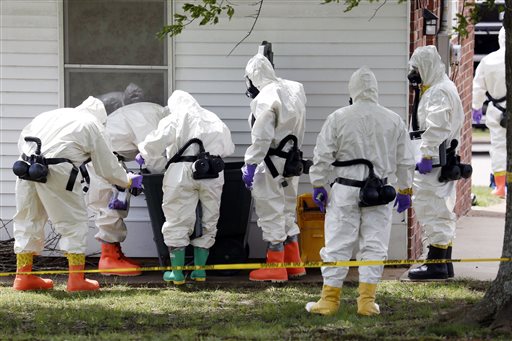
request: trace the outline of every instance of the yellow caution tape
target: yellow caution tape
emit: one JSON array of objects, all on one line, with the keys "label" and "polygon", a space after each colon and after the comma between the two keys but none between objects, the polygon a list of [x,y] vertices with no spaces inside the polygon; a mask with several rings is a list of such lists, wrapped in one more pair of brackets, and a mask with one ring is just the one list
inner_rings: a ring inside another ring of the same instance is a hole
[{"label": "yellow caution tape", "polygon": [[24,275],[49,275],[75,273],[127,272],[138,271],[147,272],[154,271],[191,270],[246,270],[272,268],[298,268],[302,267],[309,268],[332,267],[348,267],[371,266],[392,266],[401,265],[424,264],[457,263],[486,262],[512,262],[512,258],[472,258],[470,259],[443,259],[421,260],[372,260],[350,261],[322,262],[279,263],[257,263],[235,264],[217,264],[201,266],[192,265],[188,266],[125,268],[101,270],[97,269],[69,271],[70,270],[54,270],[26,272],[10,272],[0,273],[0,277],[12,276],[17,274]]}]

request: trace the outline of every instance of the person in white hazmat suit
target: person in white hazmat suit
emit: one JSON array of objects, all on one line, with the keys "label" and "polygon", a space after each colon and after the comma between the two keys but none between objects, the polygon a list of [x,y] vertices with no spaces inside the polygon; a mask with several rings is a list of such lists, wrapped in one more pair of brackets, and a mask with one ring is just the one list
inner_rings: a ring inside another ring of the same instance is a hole
[{"label": "person in white hazmat suit", "polygon": [[[372,205],[361,205],[360,192],[364,190],[360,184],[371,175],[368,164],[360,163],[358,159],[364,159],[371,162],[375,175],[381,179],[395,178],[398,189],[395,205],[399,214],[410,207],[413,176],[415,163],[413,147],[404,121],[398,114],[378,104],[378,90],[377,81],[372,71],[365,66],[352,73],[349,83],[349,92],[354,104],[342,108],[329,115],[318,136],[314,152],[314,163],[310,171],[310,180],[314,188],[313,199],[323,212],[326,207],[325,226],[325,245],[320,252],[323,262],[350,261],[355,245],[359,242],[360,260],[383,260],[387,259],[392,219],[392,202],[395,198],[395,189],[389,185],[384,186],[379,196],[387,195],[384,201],[378,200]],[[335,314],[339,309],[341,290],[349,267],[321,267],[324,283],[320,301],[306,304],[306,310],[312,313],[327,315]],[[383,273],[383,266],[359,266],[359,281],[358,315],[374,315],[380,313],[379,307],[375,302],[376,289]],[[334,177],[336,178],[329,194],[326,190]],[[332,163],[342,161],[339,165]]]},{"label": "person in white hazmat suit", "polygon": [[488,101],[485,124],[489,128],[491,141],[490,151],[491,163],[491,167],[494,177],[496,188],[491,192],[495,195],[504,198],[506,194],[506,133],[504,116],[506,109],[506,91],[507,93],[505,78],[505,29],[502,27],[499,32],[498,39],[500,48],[496,51],[489,54],[481,60],[476,70],[473,82],[472,116],[475,123],[480,123],[482,116],[482,106],[484,102]]},{"label": "person in white hazmat suit", "polygon": [[[168,159],[163,181],[163,200],[162,207],[166,220],[162,227],[163,238],[170,251],[171,266],[183,266],[185,261],[185,248],[191,243],[194,247],[194,265],[205,265],[211,248],[215,242],[220,211],[221,196],[224,183],[223,170],[218,175],[198,174],[206,169],[201,166],[201,149],[213,156],[226,157],[233,153],[235,148],[228,127],[212,112],[201,107],[195,99],[187,92],[175,90],[168,100],[169,115],[160,121],[156,130],[150,133],[139,145],[140,154],[136,158],[139,163],[145,162],[150,172],[160,172]],[[165,281],[180,285],[185,283],[185,277],[182,270],[166,271],[163,277]],[[190,240],[190,236],[193,232],[196,219],[196,208],[199,201],[202,213],[202,236]],[[189,277],[196,281],[206,281],[205,270],[194,270]],[[213,166],[210,162],[208,172],[213,171]]]},{"label": "person in white hazmat suit", "polygon": [[[102,101],[89,96],[79,107],[59,109],[43,113],[34,118],[21,132],[18,147],[22,157],[13,167],[16,175],[30,178],[31,180],[18,178],[16,184],[16,212],[13,225],[15,241],[14,250],[17,255],[17,272],[31,272],[33,256],[43,250],[45,238],[44,227],[49,218],[57,233],[61,234],[60,247],[66,253],[70,271],[79,271],[85,268],[86,241],[88,230],[88,216],[82,188],[76,178],[78,171],[77,167],[90,158],[98,175],[107,181],[123,188],[141,188],[142,176],[128,173],[120,166],[107,141],[103,124],[107,117]],[[17,290],[29,290],[50,289],[54,286],[51,280],[32,275],[16,275],[13,287]],[[83,272],[70,272],[67,284],[67,291],[97,290],[99,286],[97,281],[85,279]],[[41,163],[32,163],[31,158],[36,156],[45,158],[48,163],[48,172],[45,183],[39,181],[43,178],[35,175],[37,169],[41,170]],[[23,166],[23,159],[26,165],[31,164],[24,176],[16,166]],[[40,143],[26,141],[34,137],[39,139]]]},{"label": "person in white hazmat suit", "polygon": [[[124,221],[129,211],[130,191],[121,192],[94,171],[94,167],[89,163],[87,167],[90,178],[90,185],[86,197],[88,208],[95,214],[95,224],[99,228],[95,238],[101,242],[101,255],[98,268],[103,275],[136,276],[141,274],[139,263],[126,257],[122,251],[120,245],[127,237],[127,228]],[[157,104],[148,102],[140,102],[121,107],[106,117],[106,131],[110,141],[112,149],[117,155],[122,166],[126,169],[125,162],[133,161],[138,153],[138,144],[153,130],[157,128],[159,121],[168,114],[168,109]],[[133,267],[134,271],[104,271],[111,269],[124,269]]]},{"label": "person in white hazmat suit", "polygon": [[[267,263],[301,262],[298,241],[299,230],[295,214],[299,176],[289,175],[284,173],[286,158],[293,148],[293,141],[288,141],[279,149],[286,137],[292,134],[296,142],[295,148],[300,149],[304,138],[306,107],[306,98],[302,83],[278,78],[270,62],[262,53],[258,53],[247,62],[245,73],[248,84],[248,93],[253,99],[250,105],[251,111],[249,122],[251,129],[251,144],[246,151],[242,171],[242,177],[246,187],[250,189],[254,200],[258,226],[262,229],[263,240],[268,243],[266,258]],[[251,271],[249,278],[253,281],[284,281],[307,274],[305,268],[270,268]]]},{"label": "person in white hazmat suit", "polygon": [[[419,73],[423,93],[419,102],[417,115],[420,130],[425,130],[421,137],[420,151],[421,158],[417,165],[414,182],[413,199],[416,216],[424,231],[429,245],[428,259],[451,259],[452,243],[455,236],[456,216],[453,212],[456,200],[456,181],[440,182],[439,177],[442,168],[432,168],[432,159],[439,154],[439,146],[445,141],[459,140],[461,128],[464,120],[464,110],[456,86],[445,73],[445,68],[435,46],[424,46],[416,49],[410,59],[409,64],[411,71]],[[442,263],[438,264],[426,264],[409,271],[408,275],[410,279],[416,280],[429,279],[444,279],[454,276],[452,264]]]}]

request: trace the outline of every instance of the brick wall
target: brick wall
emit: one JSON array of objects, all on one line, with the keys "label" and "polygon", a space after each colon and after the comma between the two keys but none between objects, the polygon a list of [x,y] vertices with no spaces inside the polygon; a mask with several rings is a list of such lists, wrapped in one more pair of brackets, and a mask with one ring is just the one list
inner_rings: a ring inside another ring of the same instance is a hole
[{"label": "brick wall", "polygon": [[[455,81],[463,104],[465,115],[465,119],[463,127],[461,131],[461,143],[459,153],[463,162],[467,163],[471,163],[472,132],[471,115],[472,93],[473,67],[474,41],[474,32],[472,26],[471,31],[467,38],[455,42],[461,45],[461,51],[462,59],[460,64],[456,70],[456,74],[450,77]],[[467,214],[471,209],[471,178],[466,180],[459,180],[457,184],[457,203],[454,211],[460,216]],[[459,4],[460,8],[462,8],[462,4]],[[469,10],[465,9],[466,13]]]},{"label": "brick wall", "polygon": [[[467,163],[471,163],[471,104],[473,69],[473,46],[474,38],[472,30],[470,34],[467,38],[459,40],[455,39],[453,43],[461,45],[462,60],[458,66],[452,66],[450,78],[456,83],[463,105],[466,117],[461,134],[460,149],[460,153],[462,161]],[[423,35],[423,8],[420,1],[411,1],[410,22],[410,56],[417,47],[429,45],[436,45],[437,41],[435,36],[428,36]],[[423,251],[422,236],[422,232],[415,216],[414,209],[410,209],[408,216],[408,257],[411,259],[416,259],[420,257]],[[457,186],[457,202],[455,211],[458,216],[466,214],[471,208],[471,179],[466,180],[459,180]],[[427,8],[440,18],[439,22],[441,22],[441,0],[430,0],[425,2]],[[412,104],[413,96],[411,88],[410,91],[410,103]],[[462,8],[463,0],[459,0],[459,8]]]}]

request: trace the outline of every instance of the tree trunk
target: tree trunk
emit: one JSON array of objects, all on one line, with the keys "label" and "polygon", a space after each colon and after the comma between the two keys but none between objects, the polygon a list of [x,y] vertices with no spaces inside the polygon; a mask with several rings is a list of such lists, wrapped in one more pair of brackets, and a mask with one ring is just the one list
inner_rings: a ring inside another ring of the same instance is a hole
[{"label": "tree trunk", "polygon": [[[473,323],[475,322],[495,329],[507,331],[512,331],[512,262],[501,262],[496,279],[491,284],[483,299],[472,308],[464,318],[465,322]],[[505,62],[507,94],[507,112],[508,116],[507,121],[507,190],[505,228],[502,257],[507,258],[512,258],[512,150],[512,115],[511,111],[512,107],[512,0],[505,0],[505,12],[504,25],[506,33],[506,45]]]}]

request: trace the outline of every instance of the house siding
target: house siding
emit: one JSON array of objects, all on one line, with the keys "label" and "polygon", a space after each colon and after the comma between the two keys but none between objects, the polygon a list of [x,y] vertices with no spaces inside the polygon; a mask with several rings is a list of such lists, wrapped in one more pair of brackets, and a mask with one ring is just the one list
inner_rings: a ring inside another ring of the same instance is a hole
[{"label": "house siding", "polygon": [[[241,160],[250,142],[250,131],[247,121],[250,100],[245,95],[244,67],[246,63],[257,51],[257,46],[264,40],[272,42],[277,76],[303,82],[308,99],[306,133],[303,149],[305,158],[312,158],[316,137],[328,115],[338,108],[349,104],[348,80],[353,72],[362,65],[367,65],[375,72],[380,87],[380,103],[395,111],[406,120],[408,109],[407,63],[409,51],[409,4],[390,3],[378,9],[380,5],[364,3],[347,14],[343,12],[344,6],[340,4],[321,5],[320,1],[302,0],[267,0],[252,33],[228,56],[232,48],[245,37],[253,22],[251,17],[257,9],[248,2],[237,5],[235,15],[229,22],[224,17],[217,26],[199,26],[191,24],[177,37],[169,42],[170,80],[169,95],[174,88],[188,91],[197,98],[200,104],[218,114],[231,129],[236,147],[235,153],[227,161]],[[1,120],[0,217],[9,221],[14,214],[14,176],[9,168],[18,156],[16,145],[20,130],[38,113],[57,108],[64,94],[60,93],[63,80],[59,78],[62,45],[59,33],[62,28],[58,0],[39,1],[10,0],[2,2],[1,45],[2,71],[1,77],[2,114]],[[156,257],[145,200],[142,196],[133,200],[129,216],[126,220],[129,231],[123,247],[129,257]],[[390,246],[390,258],[402,258],[406,256],[407,242],[402,215],[394,214],[393,219],[392,242]],[[253,213],[249,231],[252,257],[264,257],[265,247]],[[92,237],[96,229],[91,228],[88,253],[99,251],[99,246]],[[308,176],[302,176],[299,192],[310,191]],[[171,1],[172,11],[179,11],[185,1]]]},{"label": "house siding", "polygon": [[[266,1],[251,35],[229,54],[236,44],[244,38],[252,25],[257,6],[237,4],[232,20],[222,19],[216,26],[200,26],[191,24],[174,40],[174,52],[175,88],[187,91],[194,95],[201,105],[218,114],[231,129],[236,148],[231,160],[243,160],[244,153],[250,143],[250,129],[247,121],[250,100],[245,97],[244,69],[247,62],[257,51],[258,46],[264,39],[272,43],[276,76],[303,83],[307,98],[307,111],[306,134],[302,149],[306,158],[312,158],[316,138],[327,116],[339,107],[349,104],[348,81],[353,72],[364,64],[374,71],[379,82],[379,102],[406,118],[408,105],[407,63],[409,50],[408,23],[409,8],[407,4],[388,4],[375,12],[379,5],[364,3],[347,14],[343,12],[344,6],[340,4],[321,5],[319,1],[295,0],[291,1]],[[389,258],[402,258],[407,256],[407,237],[401,215],[394,214]],[[256,225],[257,215],[253,212],[249,229],[251,257],[265,257],[266,244],[261,240],[261,231]],[[308,176],[302,176],[299,193],[309,192],[311,188]],[[174,8],[178,13],[185,1],[177,1]]]},{"label": "house siding", "polygon": [[5,0],[0,2],[0,134],[1,138],[0,145],[1,150],[0,167],[0,218],[5,221],[11,219],[15,212],[15,200],[14,195],[15,177],[11,170],[13,162],[18,158],[17,141],[21,130],[34,116],[43,111],[56,109],[59,104],[59,39],[58,16],[58,3],[54,1],[34,0],[30,1],[18,0]]}]

